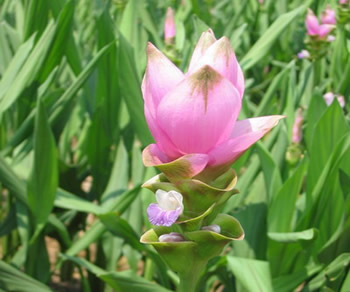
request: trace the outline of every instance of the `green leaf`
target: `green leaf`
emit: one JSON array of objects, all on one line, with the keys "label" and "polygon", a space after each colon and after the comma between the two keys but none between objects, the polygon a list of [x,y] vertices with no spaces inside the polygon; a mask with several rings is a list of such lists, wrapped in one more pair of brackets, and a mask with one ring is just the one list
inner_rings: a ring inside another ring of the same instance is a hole
[{"label": "green leaf", "polygon": [[58,189],[56,195],[55,201],[54,203],[56,207],[58,207],[70,210],[75,210],[81,212],[91,213],[96,214],[100,214],[104,212],[103,208],[86,200],[72,194],[62,189]]},{"label": "green leaf", "polygon": [[293,274],[278,277],[273,279],[273,287],[275,292],[286,292],[295,291],[296,288],[302,283],[306,280],[311,277],[322,269],[322,266],[318,265],[309,265],[301,270],[291,273]]},{"label": "green leaf", "polygon": [[335,100],[322,116],[315,128],[312,144],[310,151],[310,162],[308,172],[307,189],[310,194],[311,192],[318,181],[326,163],[327,163],[330,154],[344,135],[350,131],[349,126],[345,118],[342,110],[336,99]]},{"label": "green leaf", "polygon": [[[42,69],[38,78],[41,82],[47,78],[52,70],[60,63],[65,53],[66,47],[66,39],[68,39],[71,31],[72,31],[73,18],[74,12],[75,4],[74,0],[70,0],[66,2],[61,12],[58,17],[56,24],[57,28],[55,32],[54,39],[50,48],[47,56],[44,62],[45,66],[44,65]],[[46,0],[42,1],[40,2],[47,2]],[[40,18],[43,16],[40,14]]]},{"label": "green leaf", "polygon": [[84,259],[70,256],[64,254],[60,256],[65,260],[69,260],[72,261],[78,265],[85,268],[108,284],[114,289],[121,292],[125,291],[130,292],[128,291],[153,292],[168,292],[170,291],[152,282],[148,281],[141,277],[140,277],[133,273],[128,271],[122,272],[108,272],[93,264]]},{"label": "green leaf", "polygon": [[324,286],[325,283],[329,281],[332,282],[337,281],[338,277],[342,276],[343,271],[349,267],[350,265],[350,253],[345,253],[340,255],[335,259],[320,273],[308,283],[306,287],[312,291],[314,291]]},{"label": "green leaf", "polygon": [[101,221],[107,228],[110,231],[114,234],[125,239],[127,243],[131,245],[136,250],[140,251],[144,250],[144,246],[140,243],[138,235],[135,232],[126,220],[122,219],[121,217],[114,213],[105,213],[107,214],[99,215],[99,217]]},{"label": "green leaf", "polygon": [[275,195],[280,189],[282,185],[282,179],[280,173],[280,171],[274,159],[267,149],[266,148],[261,142],[256,143],[256,147],[261,163],[264,175],[265,183],[269,200],[270,201],[274,199]]},{"label": "green leaf", "polygon": [[230,268],[237,280],[242,284],[244,288],[248,291],[264,292],[273,291],[271,278],[269,266],[269,262],[248,259],[230,256],[227,256],[228,267]]},{"label": "green leaf", "polygon": [[143,110],[143,101],[141,91],[141,83],[140,78],[137,72],[133,50],[131,46],[121,33],[119,33],[119,38],[118,61],[119,67],[124,69],[119,71],[119,79],[121,93],[124,101],[127,106],[129,113],[132,118],[131,122],[136,133],[142,144],[145,146],[152,143],[153,139],[148,129],[144,115]]},{"label": "green leaf", "polygon": [[48,20],[48,12],[49,14],[48,5],[48,1],[44,0],[30,0],[25,2],[26,6],[25,7],[25,13],[24,18],[25,16],[24,31],[24,39],[28,39],[34,32],[39,32],[39,36],[43,32],[47,24]]},{"label": "green leaf", "polygon": [[303,5],[293,10],[278,17],[274,22],[264,33],[254,45],[250,49],[244,57],[241,62],[241,67],[242,65],[243,70],[247,70],[253,66],[268,53],[276,40],[283,32],[287,27],[289,25],[294,21],[297,16],[305,11],[308,5]]},{"label": "green leaf", "polygon": [[[70,114],[70,107],[76,97],[76,95],[88,78],[89,78],[102,56],[108,52],[112,45],[110,44],[101,49],[94,57],[85,67],[85,68],[63,94],[55,103],[52,108],[52,112],[50,113],[49,118],[50,124],[54,126],[59,124],[61,118],[65,115]],[[20,126],[11,138],[7,144],[10,150],[17,146],[31,134],[31,130],[33,126],[33,122],[37,109],[35,108],[28,116],[24,123]]]},{"label": "green leaf", "polygon": [[6,111],[17,99],[21,94],[26,87],[30,86],[35,79],[44,61],[54,37],[56,29],[55,23],[50,22],[47,26],[43,34],[18,72],[14,73],[15,77],[10,84],[6,85],[7,89],[3,94],[0,94],[0,113]]},{"label": "green leaf", "polygon": [[35,121],[34,142],[34,162],[31,179],[30,179],[28,187],[28,202],[35,220],[36,227],[41,228],[43,227],[53,207],[58,185],[58,171],[57,152],[54,138],[50,128],[43,104],[39,98],[37,113]]},{"label": "green leaf", "polygon": [[271,232],[290,232],[292,229],[292,221],[296,206],[297,199],[298,199],[301,187],[304,180],[304,176],[307,169],[308,164],[306,158],[298,167],[294,174],[289,177],[280,190],[276,195],[274,199],[271,203],[268,210],[268,230]]},{"label": "green leaf", "polygon": [[50,288],[20,271],[8,264],[0,260],[0,288],[8,292],[12,291],[15,292],[31,292],[35,291],[40,292],[53,292]]},{"label": "green leaf", "polygon": [[[98,220],[93,223],[90,229],[87,230],[84,236],[75,241],[69,249],[64,252],[68,255],[72,256],[76,254],[82,250],[86,248],[92,243],[98,240],[101,235],[106,231],[106,227]],[[115,200],[109,201],[107,203],[104,207],[107,212],[115,212],[121,215],[125,212],[130,205],[135,199],[137,197],[140,190],[140,186],[138,186],[133,189],[125,192],[117,197]]]},{"label": "green leaf", "polygon": [[282,242],[286,243],[291,242],[296,242],[300,240],[313,240],[317,234],[317,230],[313,228],[307,230],[296,232],[282,233],[274,232],[270,232],[268,233],[268,237],[273,240],[278,242]]}]

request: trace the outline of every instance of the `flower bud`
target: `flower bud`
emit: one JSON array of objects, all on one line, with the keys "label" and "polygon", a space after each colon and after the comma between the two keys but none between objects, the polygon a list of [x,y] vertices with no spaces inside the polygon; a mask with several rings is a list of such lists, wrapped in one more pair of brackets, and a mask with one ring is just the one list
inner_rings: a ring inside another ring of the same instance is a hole
[{"label": "flower bud", "polygon": [[323,95],[323,97],[327,105],[330,106],[336,97],[341,107],[344,108],[345,104],[344,96],[334,94],[333,92],[327,92],[327,93]]},{"label": "flower bud", "polygon": [[309,58],[310,56],[310,55],[309,51],[305,50],[302,50],[302,51],[297,54],[299,55],[297,55],[299,59]]},{"label": "flower bud", "polygon": [[200,229],[204,230],[213,231],[211,232],[220,233],[221,231],[221,229],[219,225],[213,224],[208,226],[204,226]]},{"label": "flower bud", "polygon": [[[326,23],[320,24],[317,18],[311,9],[309,9],[305,20],[305,24],[307,29],[308,36],[309,35],[313,37],[324,39],[334,28],[334,26],[335,25]],[[327,20],[329,20],[328,17]]]},{"label": "flower bud", "polygon": [[322,24],[328,24],[335,25],[336,23],[336,14],[335,10],[332,9],[328,6],[324,11],[321,18]]},{"label": "flower bud", "polygon": [[300,143],[302,138],[302,125],[303,121],[302,110],[303,109],[299,108],[296,115],[295,121],[293,125],[292,134],[292,142],[296,144]]},{"label": "flower bud", "polygon": [[172,232],[168,234],[164,234],[160,236],[159,237],[159,242],[180,242],[185,240],[183,236],[180,233]]},{"label": "flower bud", "polygon": [[167,11],[165,22],[165,30],[164,28],[165,40],[166,44],[170,44],[173,43],[176,33],[175,23],[174,16],[174,11],[170,6]]}]

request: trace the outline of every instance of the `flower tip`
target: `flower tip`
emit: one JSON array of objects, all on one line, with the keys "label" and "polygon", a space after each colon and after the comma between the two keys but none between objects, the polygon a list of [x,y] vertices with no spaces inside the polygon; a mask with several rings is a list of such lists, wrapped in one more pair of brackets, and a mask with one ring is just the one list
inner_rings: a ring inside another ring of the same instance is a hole
[{"label": "flower tip", "polygon": [[152,57],[153,56],[159,52],[159,51],[155,46],[155,45],[150,42],[147,42],[147,54],[148,58]]}]

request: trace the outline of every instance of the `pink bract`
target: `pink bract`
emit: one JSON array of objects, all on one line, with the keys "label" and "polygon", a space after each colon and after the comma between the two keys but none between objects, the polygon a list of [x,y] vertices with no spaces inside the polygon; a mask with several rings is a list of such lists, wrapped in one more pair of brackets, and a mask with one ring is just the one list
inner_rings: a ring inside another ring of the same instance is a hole
[{"label": "pink bract", "polygon": [[170,6],[167,11],[165,22],[164,30],[164,34],[165,42],[167,43],[171,43],[174,38],[175,38],[176,32],[174,16],[174,11]]},{"label": "pink bract", "polygon": [[334,25],[328,24],[319,24],[319,22],[313,11],[309,9],[306,18],[305,23],[307,30],[308,35],[312,36],[316,36],[320,38],[324,38],[325,37],[334,29]]},{"label": "pink bract", "polygon": [[246,150],[275,126],[283,116],[269,116],[236,121],[240,112],[245,85],[243,73],[229,41],[226,37],[217,40],[212,31],[204,32],[198,42],[191,59],[188,72],[184,74],[164,55],[149,42],[147,50],[148,62],[142,86],[146,119],[156,143],[145,148],[143,155],[144,163],[148,166],[158,166],[171,163],[176,160],[188,177],[195,176],[204,169],[231,164]]},{"label": "pink bract", "polygon": [[335,25],[336,23],[336,11],[332,9],[329,7],[327,7],[322,14],[321,20],[322,24],[328,24]]}]

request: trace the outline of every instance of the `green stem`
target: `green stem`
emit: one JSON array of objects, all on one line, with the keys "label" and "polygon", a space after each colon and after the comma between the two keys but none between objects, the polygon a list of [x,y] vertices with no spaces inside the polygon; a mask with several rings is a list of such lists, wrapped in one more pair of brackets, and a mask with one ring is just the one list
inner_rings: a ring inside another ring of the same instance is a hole
[{"label": "green stem", "polygon": [[177,292],[194,292],[196,291],[196,287],[198,283],[201,274],[202,268],[205,267],[206,262],[203,266],[202,263],[201,263],[189,273],[187,273],[179,274],[180,282],[178,287]]}]

